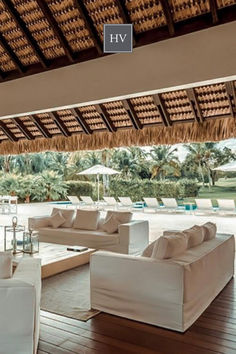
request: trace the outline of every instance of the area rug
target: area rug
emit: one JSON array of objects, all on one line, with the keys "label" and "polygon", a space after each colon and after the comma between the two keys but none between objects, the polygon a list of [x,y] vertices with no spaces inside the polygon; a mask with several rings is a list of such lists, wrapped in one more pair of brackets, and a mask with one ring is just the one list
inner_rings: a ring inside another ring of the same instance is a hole
[{"label": "area rug", "polygon": [[86,321],[99,313],[99,311],[90,309],[90,286],[89,265],[87,264],[56,275],[42,280],[41,309],[50,312],[83,321]]}]

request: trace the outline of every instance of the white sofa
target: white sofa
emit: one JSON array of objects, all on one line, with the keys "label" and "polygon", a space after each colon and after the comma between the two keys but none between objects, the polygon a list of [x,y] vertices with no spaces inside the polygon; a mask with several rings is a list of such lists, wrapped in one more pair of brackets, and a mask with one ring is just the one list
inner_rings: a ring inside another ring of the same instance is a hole
[{"label": "white sofa", "polygon": [[24,259],[20,262],[11,278],[7,279],[0,279],[0,353],[3,354],[36,354],[39,336],[40,307],[41,285],[41,269],[40,260],[38,259],[28,258],[30,259]]},{"label": "white sofa", "polygon": [[182,332],[189,328],[209,305],[230,280],[234,273],[235,244],[233,235],[217,234],[216,238],[189,249],[182,254],[171,259],[157,260],[152,258],[115,254],[108,252],[98,251],[91,256],[90,266],[91,276],[91,307],[96,309],[116,315]]},{"label": "white sofa", "polygon": [[83,230],[72,228],[54,228],[47,226],[47,222],[48,216],[44,216],[42,217],[31,217],[28,221],[30,230],[38,230],[40,242],[57,243],[57,244],[74,245],[85,246],[90,248],[108,250],[114,252],[137,255],[141,253],[144,248],[148,245],[149,237],[149,225],[148,221],[137,221],[133,220],[128,223],[119,225],[118,232],[110,234],[104,231],[100,227],[96,230]]}]

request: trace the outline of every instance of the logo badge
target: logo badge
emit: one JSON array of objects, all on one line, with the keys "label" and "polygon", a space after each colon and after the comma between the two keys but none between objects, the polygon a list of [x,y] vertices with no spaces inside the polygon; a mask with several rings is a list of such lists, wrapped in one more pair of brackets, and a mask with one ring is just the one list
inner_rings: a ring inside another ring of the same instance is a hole
[{"label": "logo badge", "polygon": [[103,47],[104,53],[128,53],[132,52],[133,48],[133,25],[131,24],[104,24],[103,28],[104,38]]}]

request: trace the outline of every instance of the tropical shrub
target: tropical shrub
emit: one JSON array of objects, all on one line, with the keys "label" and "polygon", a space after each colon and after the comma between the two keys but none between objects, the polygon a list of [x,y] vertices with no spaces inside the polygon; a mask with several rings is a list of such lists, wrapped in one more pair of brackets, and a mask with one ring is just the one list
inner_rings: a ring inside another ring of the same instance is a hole
[{"label": "tropical shrub", "polygon": [[66,181],[66,184],[68,188],[67,193],[67,195],[80,196],[80,195],[91,196],[92,198],[93,194],[93,184],[90,182],[81,181],[69,180],[71,181]]},{"label": "tropical shrub", "polygon": [[14,174],[10,174],[3,174],[0,178],[0,194],[3,195],[17,195],[19,192],[20,187],[19,180],[19,176]]},{"label": "tropical shrub", "polygon": [[179,184],[180,196],[184,198],[185,197],[196,197],[198,194],[200,187],[197,182],[196,180],[182,179],[178,182]]}]

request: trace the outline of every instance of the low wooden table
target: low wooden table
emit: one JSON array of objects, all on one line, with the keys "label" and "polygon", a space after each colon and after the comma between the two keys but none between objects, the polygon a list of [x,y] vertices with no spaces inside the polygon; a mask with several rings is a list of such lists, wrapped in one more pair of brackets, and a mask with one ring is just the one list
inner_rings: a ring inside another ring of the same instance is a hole
[{"label": "low wooden table", "polygon": [[40,242],[39,248],[39,252],[32,255],[26,254],[17,254],[13,256],[13,266],[16,267],[19,261],[23,258],[33,257],[34,258],[41,258],[41,265],[42,279],[59,273],[76,267],[90,262],[90,256],[96,249],[89,249],[83,252],[67,251],[67,246],[58,244]]}]

